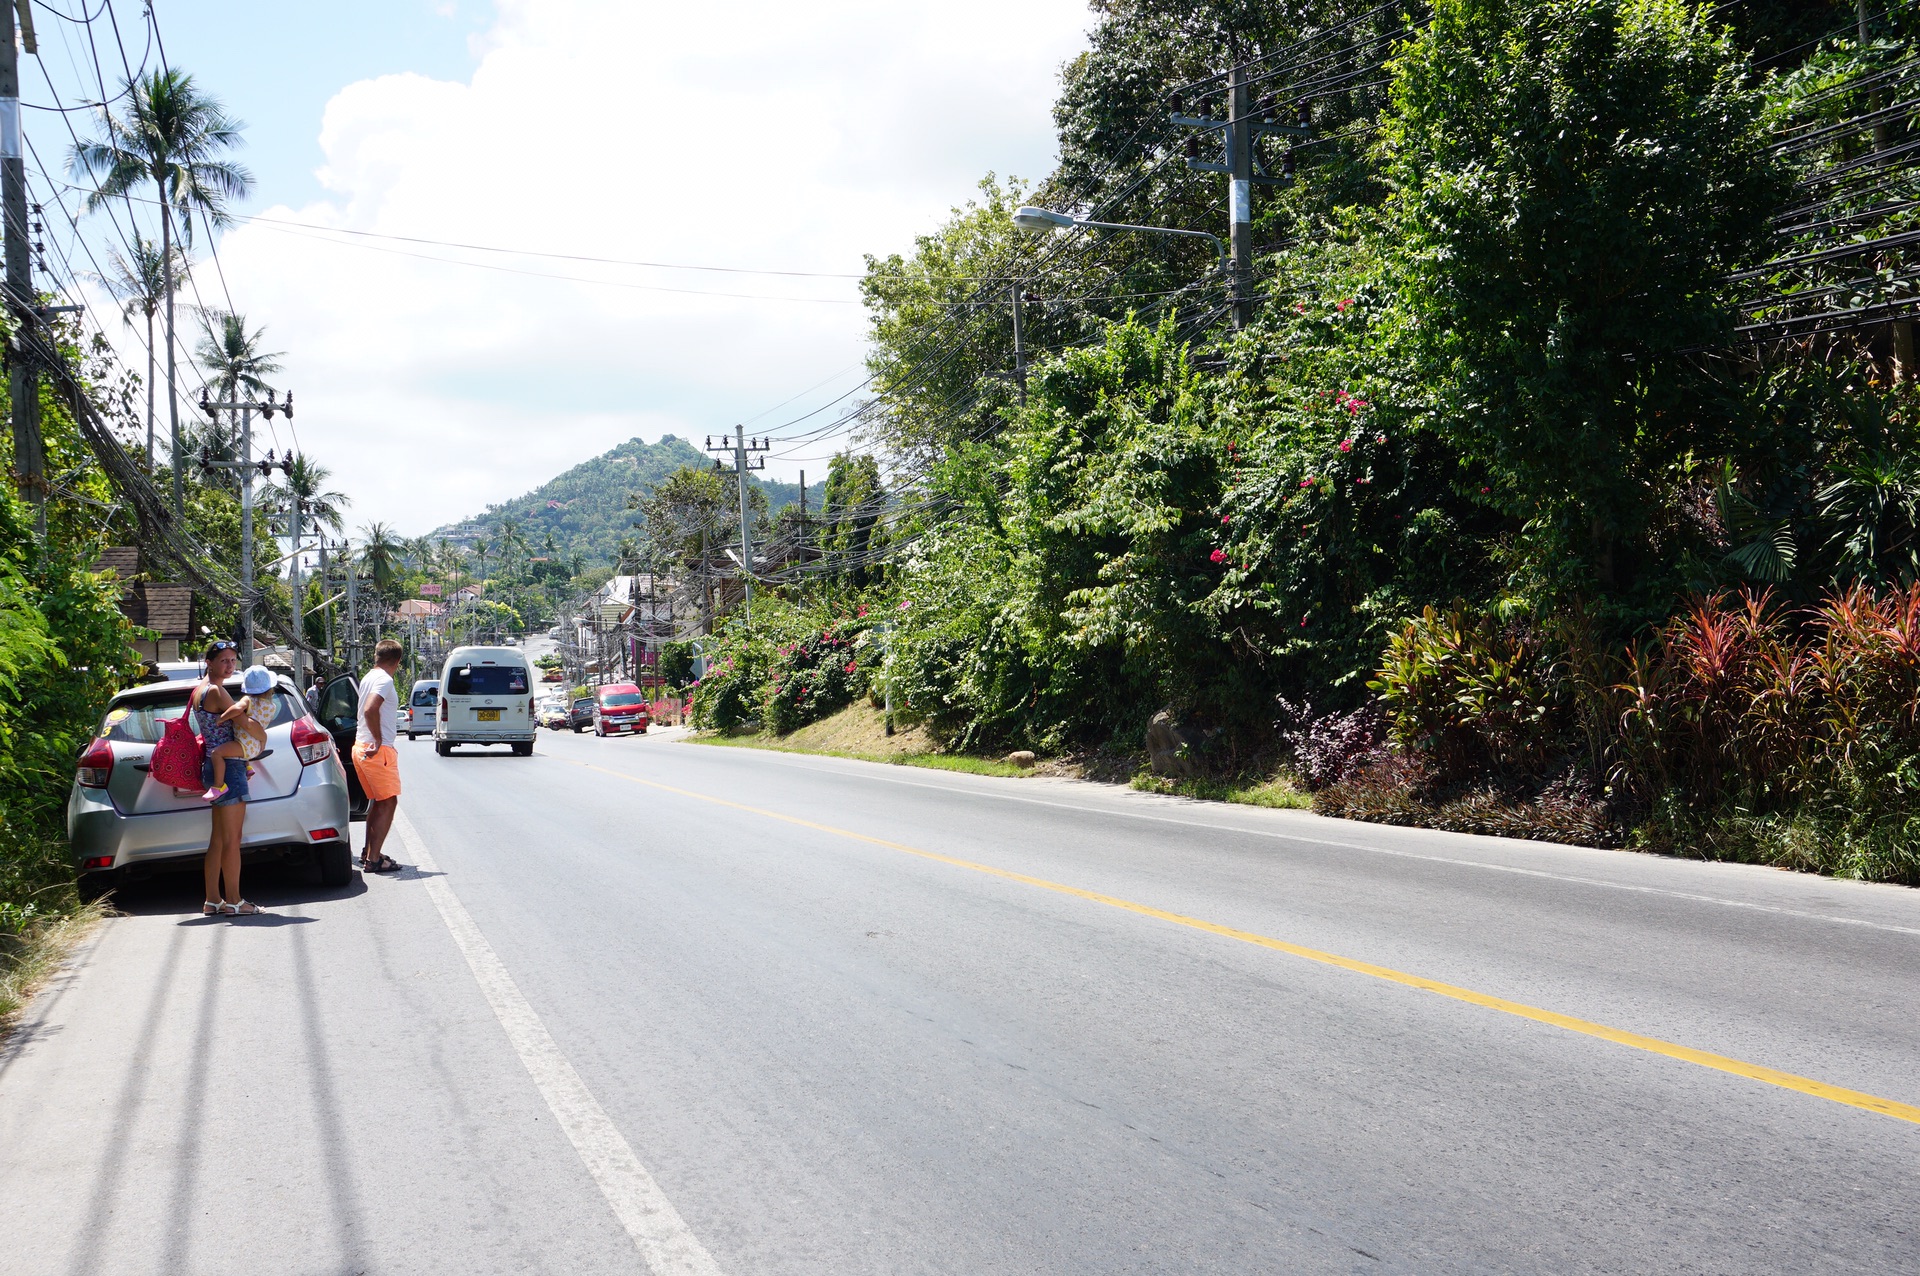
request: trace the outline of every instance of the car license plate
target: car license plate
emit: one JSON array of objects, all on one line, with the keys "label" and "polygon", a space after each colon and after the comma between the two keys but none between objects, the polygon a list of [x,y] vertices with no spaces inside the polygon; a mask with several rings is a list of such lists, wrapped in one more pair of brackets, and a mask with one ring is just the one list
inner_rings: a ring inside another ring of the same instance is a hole
[{"label": "car license plate", "polygon": [[485,722],[499,722],[502,712],[498,709],[481,709],[476,711],[477,720]]}]

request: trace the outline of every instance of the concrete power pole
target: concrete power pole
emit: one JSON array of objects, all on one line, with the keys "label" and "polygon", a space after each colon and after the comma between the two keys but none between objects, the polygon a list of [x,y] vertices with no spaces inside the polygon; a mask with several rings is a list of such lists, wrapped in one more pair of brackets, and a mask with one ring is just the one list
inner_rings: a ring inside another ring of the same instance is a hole
[{"label": "concrete power pole", "polygon": [[[20,337],[38,319],[32,273],[31,243],[28,224],[19,95],[18,52],[15,41],[14,0],[0,0],[0,93],[0,216],[4,216],[4,235],[7,300],[14,327],[9,380],[16,481],[22,494],[37,507],[37,525],[44,534],[47,490],[43,441],[40,428],[36,363]],[[28,51],[35,52],[29,0],[19,0]]]},{"label": "concrete power pole", "polygon": [[1234,327],[1244,328],[1253,321],[1253,251],[1251,217],[1251,193],[1253,174],[1253,131],[1245,66],[1235,66],[1229,70],[1228,109],[1229,141],[1228,145],[1231,273],[1230,289]]},{"label": "concrete power pole", "polygon": [[[1274,121],[1275,97],[1269,93],[1254,104],[1245,65],[1235,65],[1225,75],[1225,120],[1185,114],[1182,93],[1172,95],[1172,123],[1207,134],[1218,133],[1222,142],[1224,163],[1200,159],[1200,138],[1189,137],[1187,168],[1226,175],[1230,224],[1230,300],[1234,326],[1243,328],[1252,321],[1254,306],[1253,246],[1251,219],[1251,189],[1257,185],[1287,185],[1293,180],[1293,153],[1288,149],[1278,174],[1263,169],[1256,154],[1256,143],[1262,136],[1278,134],[1297,139],[1311,136],[1309,108],[1304,101],[1296,105],[1296,123],[1282,124]],[[1201,97],[1212,98],[1214,90],[1202,90]],[[1204,83],[1218,84],[1220,76]]]},{"label": "concrete power pole", "polygon": [[745,437],[743,426],[736,426],[736,438],[730,445],[723,437],[717,447],[710,435],[705,442],[707,451],[728,451],[732,453],[737,482],[740,529],[740,568],[745,601],[750,607],[753,564],[747,478],[749,470],[765,470],[765,457],[751,463],[747,460],[750,454],[770,450],[770,439]]},{"label": "concrete power pole", "polygon": [[290,492],[290,527],[292,551],[289,573],[292,624],[294,632],[291,647],[296,689],[304,695],[307,685],[305,674],[305,654],[299,643],[304,640],[303,592],[304,586],[301,567],[302,539],[301,517],[304,501],[296,494]]},{"label": "concrete power pole", "polygon": [[1012,330],[1016,385],[1019,402],[1024,405],[1027,399],[1026,374],[1022,322],[1022,297],[1020,284],[1016,282],[1009,285],[1010,300],[1012,309]]},{"label": "concrete power pole", "polygon": [[[255,464],[252,458],[251,421],[255,410],[270,420],[275,413],[283,411],[290,421],[293,414],[293,399],[290,391],[284,404],[276,403],[274,391],[269,391],[265,401],[245,400],[211,402],[203,389],[199,406],[208,416],[221,410],[239,414],[241,456],[239,462],[215,462],[203,455],[202,469],[223,468],[238,469],[242,484],[241,607],[239,653],[242,668],[253,664],[255,587],[254,557],[253,483]],[[266,460],[258,465],[263,478],[276,468],[289,472],[292,460],[291,454],[284,460],[275,460],[271,451]],[[296,635],[289,638],[290,645],[297,653]]]}]

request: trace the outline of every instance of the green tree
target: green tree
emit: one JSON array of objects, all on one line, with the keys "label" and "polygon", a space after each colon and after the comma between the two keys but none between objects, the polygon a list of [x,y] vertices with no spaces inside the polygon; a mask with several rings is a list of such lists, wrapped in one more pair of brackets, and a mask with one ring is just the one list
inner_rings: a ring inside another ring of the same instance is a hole
[{"label": "green tree", "polygon": [[372,581],[376,590],[384,597],[390,597],[401,568],[402,543],[387,523],[377,521],[362,528],[360,545],[357,556],[361,567]]},{"label": "green tree", "polygon": [[[150,471],[155,463],[155,414],[156,390],[155,365],[158,353],[154,332],[155,315],[166,300],[168,268],[157,244],[136,232],[131,255],[123,255],[117,248],[109,248],[109,274],[100,280],[121,303],[124,320],[131,326],[136,313],[145,320],[147,368],[145,380],[146,461]],[[187,258],[176,248],[170,270],[176,279],[184,278],[188,269]]]},{"label": "green tree", "polygon": [[1603,590],[1631,585],[1635,566],[1618,553],[1642,542],[1667,471],[1691,451],[1722,455],[1738,446],[1738,423],[1724,388],[1683,353],[1730,337],[1727,273],[1751,261],[1768,243],[1768,218],[1784,193],[1783,176],[1759,126],[1762,103],[1728,37],[1679,0],[1438,0],[1430,23],[1399,56],[1380,146],[1392,189],[1381,234],[1400,249],[1389,291],[1400,308],[1398,339],[1429,427],[1456,447],[1491,504],[1536,528],[1541,558],[1578,557]]},{"label": "green tree", "polygon": [[137,80],[123,81],[122,108],[118,117],[104,104],[98,108],[102,137],[73,144],[69,164],[75,175],[95,181],[86,206],[93,211],[151,181],[160,208],[161,244],[159,253],[163,276],[173,500],[176,517],[184,510],[184,479],[178,411],[176,358],[174,217],[179,216],[178,239],[184,245],[192,244],[194,214],[216,227],[229,222],[228,204],[246,197],[252,186],[252,175],[242,166],[220,156],[240,146],[243,123],[229,116],[217,99],[201,91],[191,75],[178,69],[155,69]]}]

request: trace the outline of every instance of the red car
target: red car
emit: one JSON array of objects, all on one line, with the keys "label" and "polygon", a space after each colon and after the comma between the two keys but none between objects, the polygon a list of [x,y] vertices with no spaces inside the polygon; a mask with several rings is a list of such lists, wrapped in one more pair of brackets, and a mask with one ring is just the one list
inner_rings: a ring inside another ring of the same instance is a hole
[{"label": "red car", "polygon": [[635,684],[607,684],[596,689],[594,700],[594,727],[596,736],[631,733],[645,733],[651,724],[650,712],[644,693]]}]

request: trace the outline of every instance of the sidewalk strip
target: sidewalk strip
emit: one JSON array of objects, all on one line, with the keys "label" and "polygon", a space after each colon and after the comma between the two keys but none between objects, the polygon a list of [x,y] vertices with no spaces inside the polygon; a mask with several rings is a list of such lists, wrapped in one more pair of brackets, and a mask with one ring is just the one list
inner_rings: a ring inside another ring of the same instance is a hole
[{"label": "sidewalk strip", "polygon": [[1053,892],[1086,900],[1393,983],[1755,1081],[1920,1125],[1920,1107],[1532,1006],[1404,972],[1120,898],[963,859],[657,782],[589,763],[557,760],[681,796]]},{"label": "sidewalk strip", "polygon": [[[431,876],[422,882],[536,1087],[654,1276],[721,1276],[717,1266],[572,1067],[443,876]],[[391,830],[423,872],[437,872],[429,851],[403,812],[398,812]]]}]

